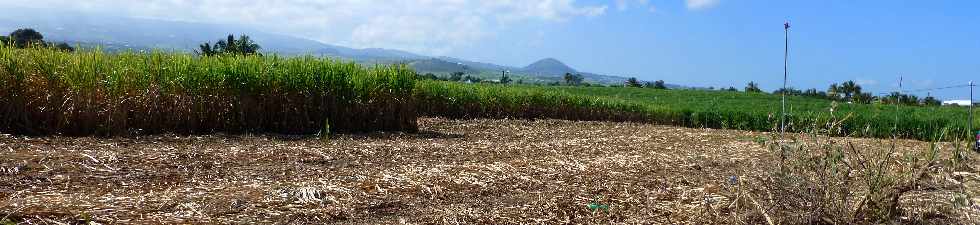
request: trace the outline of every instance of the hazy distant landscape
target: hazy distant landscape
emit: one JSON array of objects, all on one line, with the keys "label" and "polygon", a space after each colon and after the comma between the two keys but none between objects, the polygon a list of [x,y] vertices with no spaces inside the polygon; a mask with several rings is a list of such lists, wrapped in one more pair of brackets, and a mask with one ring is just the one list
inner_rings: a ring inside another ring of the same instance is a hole
[{"label": "hazy distant landscape", "polygon": [[626,80],[626,77],[596,74],[578,71],[554,59],[549,58],[536,62],[530,62],[527,67],[505,66],[440,56],[426,56],[398,50],[377,48],[359,49],[327,44],[307,39],[266,32],[235,25],[225,25],[115,17],[80,13],[40,11],[36,9],[23,9],[0,15],[0,30],[13,30],[23,27],[32,27],[43,33],[50,40],[55,40],[90,48],[98,47],[111,51],[141,50],[146,51],[157,50],[191,52],[199,44],[227,34],[247,34],[259,43],[263,43],[263,52],[289,56],[310,55],[341,58],[368,65],[373,64],[382,64],[405,63],[412,65],[419,73],[430,73],[447,75],[453,72],[466,72],[485,79],[497,78],[502,71],[509,71],[512,75],[526,79],[530,82],[558,82],[565,73],[583,74],[588,81],[603,84],[619,84]]}]

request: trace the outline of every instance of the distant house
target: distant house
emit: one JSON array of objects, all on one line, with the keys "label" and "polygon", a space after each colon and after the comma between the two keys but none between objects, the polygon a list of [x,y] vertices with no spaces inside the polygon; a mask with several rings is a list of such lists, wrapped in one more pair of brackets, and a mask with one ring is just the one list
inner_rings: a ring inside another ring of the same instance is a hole
[{"label": "distant house", "polygon": [[944,101],[943,100],[942,105],[947,106],[968,106],[972,103],[971,102],[970,100],[947,100],[949,101]]}]

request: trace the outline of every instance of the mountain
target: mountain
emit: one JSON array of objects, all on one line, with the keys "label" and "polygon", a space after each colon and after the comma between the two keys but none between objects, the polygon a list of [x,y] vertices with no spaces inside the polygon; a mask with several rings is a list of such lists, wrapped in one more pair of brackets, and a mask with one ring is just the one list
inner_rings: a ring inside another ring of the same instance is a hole
[{"label": "mountain", "polygon": [[575,74],[579,72],[568,66],[562,62],[556,59],[552,58],[546,58],[535,62],[521,69],[521,71],[532,74],[535,74],[543,76],[553,76],[560,77],[567,73]]},{"label": "mountain", "polygon": [[269,32],[239,25],[215,24],[133,18],[81,13],[64,10],[21,8],[8,8],[0,8],[0,33],[10,32],[19,28],[33,28],[42,33],[47,41],[62,42],[81,45],[85,47],[99,46],[108,51],[139,50],[149,50],[158,49],[188,52],[195,50],[201,43],[209,42],[213,43],[229,34],[246,34],[262,46],[260,52],[284,55],[307,55],[337,57],[356,61],[363,64],[380,64],[407,63],[421,73],[433,73],[446,74],[454,72],[462,72],[487,79],[496,79],[504,71],[530,82],[549,82],[560,81],[565,73],[582,74],[586,82],[609,84],[622,84],[627,78],[615,76],[581,72],[554,58],[543,59],[521,68],[467,60],[444,56],[438,57],[431,57],[399,50],[376,48],[359,49],[328,44],[313,40]]},{"label": "mountain", "polygon": [[213,43],[229,34],[246,34],[262,46],[261,52],[272,52],[285,55],[295,55],[308,54],[340,57],[361,61],[422,59],[427,57],[403,51],[375,48],[357,49],[327,44],[312,40],[268,32],[243,26],[184,22],[109,16],[48,9],[12,8],[0,9],[0,31],[9,32],[19,28],[31,27],[45,35],[45,40],[74,43],[86,45],[99,46],[109,50],[119,50],[130,49],[137,50],[160,49],[180,51],[192,51],[205,41]]},{"label": "mountain", "polygon": [[563,79],[564,74],[569,73],[582,75],[586,82],[600,83],[605,84],[622,84],[627,78],[622,77],[590,73],[577,71],[577,70],[554,58],[544,58],[520,69],[521,72],[542,77],[553,77]]},{"label": "mountain", "polygon": [[420,60],[416,60],[409,63],[408,64],[417,71],[421,72],[430,73],[444,73],[446,74],[456,72],[463,72],[468,74],[472,74],[479,73],[478,69],[471,68],[470,66],[460,63],[443,60],[439,58],[429,58],[431,59]]},{"label": "mountain", "polygon": [[404,51],[379,48],[370,48],[360,49],[342,48],[346,50],[339,51],[342,55],[358,57],[376,58],[395,59],[415,59],[428,58],[424,56]]},{"label": "mountain", "polygon": [[68,12],[53,12],[49,10],[37,10],[25,9],[15,10],[3,9],[0,14],[0,29],[11,31],[18,28],[27,27],[33,28],[45,35],[45,40],[105,45],[123,48],[127,47],[135,49],[162,49],[184,51],[190,51],[203,42],[213,42],[229,34],[236,34],[246,33],[256,41],[262,44],[263,50],[269,51],[293,53],[305,52],[334,47],[317,42],[299,38],[263,32],[238,26],[205,24],[130,18],[125,18]]},{"label": "mountain", "polygon": [[563,75],[569,73],[582,75],[586,82],[606,84],[622,84],[627,78],[615,76],[583,72],[577,70],[554,58],[548,58],[542,59],[521,68],[465,60],[449,57],[440,57],[421,60],[416,60],[409,63],[414,68],[421,73],[438,73],[447,74],[453,72],[462,72],[470,74],[483,74],[485,79],[495,79],[499,77],[501,71],[510,71],[511,74],[526,77],[539,78],[535,80],[546,82],[563,81]]},{"label": "mountain", "polygon": [[438,57],[439,60],[465,65],[471,68],[479,70],[500,71],[514,71],[519,70],[514,67],[498,65],[489,63],[478,62],[465,60],[446,56]]}]

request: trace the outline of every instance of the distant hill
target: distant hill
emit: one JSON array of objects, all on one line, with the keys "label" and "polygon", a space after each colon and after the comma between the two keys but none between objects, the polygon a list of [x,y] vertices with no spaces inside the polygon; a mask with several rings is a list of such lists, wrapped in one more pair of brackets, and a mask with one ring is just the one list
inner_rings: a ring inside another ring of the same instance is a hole
[{"label": "distant hill", "polygon": [[524,67],[515,67],[472,61],[450,57],[432,57],[399,50],[376,48],[359,49],[322,43],[314,40],[273,33],[242,26],[117,17],[64,11],[32,9],[28,8],[2,8],[0,12],[0,33],[7,33],[19,28],[31,27],[45,35],[45,40],[75,44],[79,44],[85,47],[99,46],[108,51],[141,50],[159,49],[190,52],[197,48],[199,44],[206,42],[212,43],[229,34],[246,34],[262,46],[259,52],[287,55],[307,55],[337,57],[353,60],[363,64],[382,64],[403,63],[411,65],[420,73],[432,72],[439,73],[463,72],[469,74],[484,76],[489,79],[498,78],[502,71],[508,71],[517,77],[532,78],[527,81],[546,82],[560,81],[565,73],[582,74],[586,82],[608,84],[622,84],[627,78],[615,76],[581,72],[554,58],[547,58],[532,63]]},{"label": "distant hill", "polygon": [[241,26],[183,22],[106,16],[93,14],[23,8],[15,9],[0,9],[0,33],[10,32],[16,29],[27,27],[33,28],[45,35],[45,39],[51,41],[61,41],[86,45],[98,45],[110,50],[134,49],[135,50],[160,49],[182,51],[193,51],[200,44],[206,42],[212,43],[229,34],[246,34],[262,46],[261,52],[272,52],[285,55],[309,54],[323,56],[332,56],[358,60],[392,60],[421,59],[427,57],[403,51],[374,48],[364,49],[357,49],[327,44],[312,40],[268,32]]},{"label": "distant hill", "polygon": [[348,56],[368,58],[396,59],[415,59],[428,58],[424,56],[404,51],[379,48],[354,49],[343,47],[333,47],[339,49],[342,56]]},{"label": "distant hill", "polygon": [[517,69],[513,67],[480,62],[470,61],[446,56],[442,56],[437,59],[449,62],[457,63],[462,64],[474,69],[479,70],[502,71],[516,71]]},{"label": "distant hill", "polygon": [[[524,67],[514,67],[478,62],[469,61],[450,57],[441,57],[428,59],[411,60],[409,64],[413,66],[416,70],[422,73],[443,73],[460,72],[476,74],[487,74],[484,78],[491,79],[498,78],[501,71],[510,71],[511,74],[537,78],[542,81],[562,81],[564,73],[569,73],[582,75],[586,82],[604,84],[608,85],[615,84],[623,84],[628,78],[624,77],[584,72],[579,71],[556,59],[552,58],[547,58],[539,60]],[[687,88],[679,85],[666,84],[670,88]]]},{"label": "distant hill", "polygon": [[591,73],[585,72],[581,72],[554,58],[546,58],[535,62],[525,67],[521,68],[522,72],[542,77],[551,77],[563,79],[564,74],[568,73],[582,75],[586,82],[609,84],[623,84],[627,78],[623,77]]},{"label": "distant hill", "polygon": [[33,10],[29,9],[13,10],[6,9],[0,13],[0,30],[9,31],[24,27],[31,27],[44,34],[46,40],[63,41],[78,43],[109,45],[120,47],[129,47],[137,49],[152,48],[190,51],[203,42],[214,42],[225,35],[246,33],[258,42],[262,44],[263,50],[279,52],[312,52],[320,49],[333,47],[318,42],[282,35],[273,34],[235,26],[192,23],[129,18],[124,18],[67,12],[52,12],[44,10]]},{"label": "distant hill", "polygon": [[527,66],[522,68],[521,71],[532,74],[537,74],[543,76],[549,76],[560,77],[567,73],[575,74],[579,72],[566,65],[562,62],[556,59],[552,58],[546,58],[535,62]]},{"label": "distant hill", "polygon": [[446,61],[438,58],[430,58],[430,59],[411,61],[413,62],[407,63],[413,68],[419,72],[438,73],[442,73],[463,72],[469,74],[479,73],[480,71],[469,66],[461,63],[453,62]]}]

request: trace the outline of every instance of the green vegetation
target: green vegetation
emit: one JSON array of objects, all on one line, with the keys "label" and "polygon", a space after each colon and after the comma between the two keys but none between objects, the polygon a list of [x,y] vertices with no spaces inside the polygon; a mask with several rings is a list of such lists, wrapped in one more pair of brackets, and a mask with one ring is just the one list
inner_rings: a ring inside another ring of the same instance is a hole
[{"label": "green vegetation", "polygon": [[250,39],[249,36],[242,34],[239,39],[235,39],[234,35],[229,34],[225,40],[219,40],[212,46],[209,42],[201,44],[198,50],[195,50],[196,53],[203,56],[211,56],[224,54],[243,55],[250,55],[259,54],[258,51],[262,47]]},{"label": "green vegetation", "polygon": [[761,93],[762,91],[759,87],[757,83],[753,82],[749,82],[744,89],[746,91],[744,92],[755,93]]},{"label": "green vegetation", "polygon": [[415,130],[417,115],[411,93],[415,82],[415,73],[405,66],[381,66],[366,68],[355,63],[309,57],[285,58],[273,56],[220,55],[212,57],[197,57],[190,54],[158,52],[148,53],[104,53],[100,51],[81,51],[72,53],[44,48],[30,48],[20,49],[0,44],[0,131],[21,134],[105,135],[154,133],[271,132],[294,134],[314,134],[327,127],[336,131]]},{"label": "green vegetation", "polygon": [[[597,120],[638,121],[691,127],[718,128],[765,131],[774,130],[778,124],[780,112],[780,96],[757,92],[747,92],[687,90],[664,90],[647,88],[596,87],[548,86],[478,84],[469,85],[449,82],[425,81],[418,84],[416,94],[420,102],[419,111],[424,115],[460,118],[488,117],[495,118],[552,118],[578,120]],[[829,109],[836,104],[833,114],[843,118],[841,127],[847,135],[870,137],[890,137],[894,134],[900,137],[930,140],[938,136],[936,132],[949,128],[952,133],[966,135],[967,108],[951,107],[901,106],[878,104],[839,104],[829,100],[797,96],[788,96],[788,131],[807,132],[811,124],[822,124],[830,121]]]},{"label": "green vegetation", "polygon": [[600,97],[592,97],[573,94],[551,88],[518,85],[512,86],[489,84],[465,84],[456,82],[434,81],[425,80],[417,82],[415,92],[418,103],[418,110],[421,115],[438,116],[453,118],[519,118],[526,119],[547,118],[577,120],[638,121],[645,121],[649,118],[644,115],[642,106],[628,103],[624,101]]},{"label": "green vegetation", "polygon": [[642,86],[637,78],[633,77],[631,77],[626,80],[625,85],[627,87],[640,87]]},{"label": "green vegetation", "polygon": [[831,84],[825,93],[814,88],[803,91],[790,87],[784,89],[781,88],[773,92],[773,94],[784,94],[794,96],[801,96],[831,100],[849,102],[868,104],[874,103],[895,104],[914,106],[920,105],[923,106],[938,106],[942,104],[939,100],[933,97],[929,96],[922,98],[915,95],[898,92],[892,92],[885,96],[875,96],[868,92],[862,92],[863,88],[854,81],[849,80],[839,84],[835,83]]},{"label": "green vegetation", "polygon": [[502,72],[500,79],[499,78],[499,83],[504,84],[508,84],[512,82],[512,79],[505,73],[507,72]]},{"label": "green vegetation", "polygon": [[[667,88],[665,84],[665,81],[661,80],[658,80],[652,83],[648,82],[647,82],[642,86],[645,88],[664,89],[668,89]],[[713,90],[713,88],[709,88],[709,90]]]},{"label": "green vegetation", "polygon": [[19,48],[27,47],[33,45],[44,45],[43,37],[44,38],[42,34],[38,32],[33,29],[27,29],[19,29],[12,32],[9,37],[13,45]]},{"label": "green vegetation", "polygon": [[0,36],[0,43],[10,45],[17,48],[40,47],[49,47],[64,51],[74,51],[74,48],[66,43],[53,43],[45,42],[42,34],[30,28],[22,28],[14,31],[8,36]]},{"label": "green vegetation", "polygon": [[[103,53],[99,51],[66,52],[42,48],[17,48],[0,46],[0,128],[7,132],[26,134],[100,135],[171,132],[184,133],[235,132],[319,133],[326,127],[339,131],[414,130],[417,115],[443,116],[454,118],[550,118],[576,120],[636,121],[692,127],[721,128],[767,131],[773,130],[779,115],[779,96],[758,92],[704,91],[696,90],[663,90],[661,80],[646,88],[506,85],[488,83],[470,84],[432,80],[416,81],[417,77],[435,77],[431,75],[418,76],[407,66],[382,66],[367,68],[354,63],[307,57],[287,58],[241,54],[218,54],[211,57],[198,57],[188,54],[156,52],[152,53]],[[955,133],[966,135],[966,109],[958,107],[930,107],[875,104],[840,104],[834,113],[848,116],[841,125],[849,135],[875,137],[897,136],[927,140],[936,136],[935,132],[948,127]],[[825,99],[799,96],[789,96],[788,129],[799,133],[807,130],[795,124],[818,124],[828,121],[827,110],[835,103]],[[449,79],[479,83],[481,79],[455,72]]]},{"label": "green vegetation", "polygon": [[576,86],[581,85],[584,79],[583,75],[578,74],[564,73],[566,74],[562,77],[566,85]]},{"label": "green vegetation", "polygon": [[[443,78],[433,74],[418,75],[405,65],[366,67],[354,63],[308,57],[261,56],[258,51],[261,47],[244,34],[237,38],[231,35],[215,44],[203,43],[197,52],[200,56],[178,53],[105,53],[99,50],[72,52],[47,48],[42,35],[30,29],[20,29],[0,46],[0,131],[24,134],[100,135],[153,133],[268,132],[306,134],[335,131],[415,130],[417,115],[440,116],[455,118],[547,118],[581,120],[633,121],[694,127],[771,131],[775,129],[780,114],[779,95],[763,93],[756,82],[750,82],[741,93],[731,86],[724,91],[667,90],[664,80],[642,84],[635,78],[629,78],[623,87],[602,87],[583,82],[583,75],[566,73],[563,86],[557,81],[545,86],[523,85],[523,77],[511,86],[512,77],[505,71],[495,75],[454,72]],[[901,137],[929,140],[946,127],[957,136],[969,136],[965,125],[967,109],[958,107],[924,107],[937,104],[938,100],[897,93],[880,99],[866,94],[853,80],[831,85],[828,91],[785,89],[776,92],[789,94],[788,131],[807,132],[807,125],[827,123],[832,116],[844,117],[841,127],[847,135],[870,137]],[[484,80],[489,76],[499,76],[499,81]],[[857,102],[837,105],[834,101]]]}]

